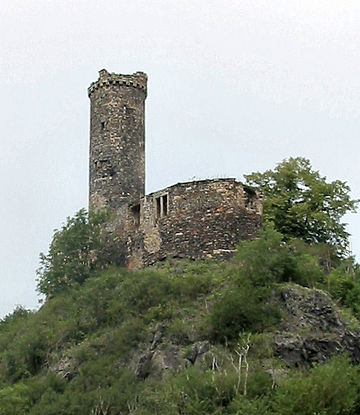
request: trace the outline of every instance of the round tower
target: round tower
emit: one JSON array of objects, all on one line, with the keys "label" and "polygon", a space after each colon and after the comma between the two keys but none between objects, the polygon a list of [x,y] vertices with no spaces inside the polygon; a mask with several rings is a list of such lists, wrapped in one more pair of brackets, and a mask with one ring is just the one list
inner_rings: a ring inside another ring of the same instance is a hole
[{"label": "round tower", "polygon": [[88,92],[91,103],[90,128],[90,146],[89,209],[107,207],[116,209],[125,204],[134,203],[144,196],[145,190],[145,101],[147,93],[147,77],[145,73],[137,72],[131,75],[125,75],[109,73],[104,69],[99,72],[99,79],[90,85]]}]

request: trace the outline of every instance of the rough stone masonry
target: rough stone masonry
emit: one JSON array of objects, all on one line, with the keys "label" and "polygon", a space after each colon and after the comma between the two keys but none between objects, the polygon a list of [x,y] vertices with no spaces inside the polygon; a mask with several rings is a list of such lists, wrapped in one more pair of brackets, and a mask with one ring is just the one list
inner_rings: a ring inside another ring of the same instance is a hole
[{"label": "rough stone masonry", "polygon": [[99,79],[90,85],[88,92],[91,103],[90,138],[90,162],[89,209],[110,208],[116,212],[116,224],[114,228],[122,242],[125,263],[130,268],[140,268],[169,257],[198,259],[211,258],[228,258],[235,251],[236,245],[240,240],[253,238],[261,225],[262,219],[262,198],[258,192],[232,178],[201,180],[177,184],[145,196],[145,101],[147,94],[147,76],[141,71],[131,75],[110,74],[104,69],[99,72]]}]

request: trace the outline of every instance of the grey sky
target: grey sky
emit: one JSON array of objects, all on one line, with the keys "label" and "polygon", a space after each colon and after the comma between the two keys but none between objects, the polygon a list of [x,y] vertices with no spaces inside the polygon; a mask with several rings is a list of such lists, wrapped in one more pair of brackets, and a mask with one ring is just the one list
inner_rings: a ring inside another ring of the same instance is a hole
[{"label": "grey sky", "polygon": [[[111,72],[130,73],[141,70],[149,75],[146,121],[147,192],[181,181],[196,178],[223,176],[242,178],[242,174],[274,167],[276,163],[289,156],[304,156],[310,159],[314,168],[330,179],[347,180],[353,191],[353,197],[360,197],[359,169],[360,99],[360,2],[341,0],[130,0],[85,1],[47,0],[1,0],[0,7],[0,185],[2,196],[0,208],[0,317],[12,311],[17,303],[32,308],[37,305],[35,275],[40,251],[46,252],[54,229],[61,226],[66,217],[87,206],[89,105],[87,88],[103,67]],[[352,215],[347,218],[354,254],[360,255],[360,215]]]}]

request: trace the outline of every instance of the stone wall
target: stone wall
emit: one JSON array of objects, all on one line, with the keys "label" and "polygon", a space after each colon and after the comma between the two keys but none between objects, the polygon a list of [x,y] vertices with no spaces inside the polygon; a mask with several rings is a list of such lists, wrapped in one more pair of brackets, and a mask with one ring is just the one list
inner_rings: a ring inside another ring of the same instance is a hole
[{"label": "stone wall", "polygon": [[261,225],[262,213],[262,201],[258,193],[233,179],[212,179],[178,184],[146,196],[138,203],[129,205],[125,227],[127,250],[127,263],[130,268],[139,268],[169,257],[197,259],[212,258],[229,258],[233,253],[239,240],[253,238]]},{"label": "stone wall", "polygon": [[106,70],[102,70],[98,80],[90,85],[88,92],[91,102],[90,141],[90,180],[89,203],[90,208],[110,207],[116,209],[125,203],[127,204],[144,196],[145,186],[145,102],[147,91],[147,75],[141,72],[137,72],[132,75],[125,75],[109,74]]},{"label": "stone wall", "polygon": [[253,190],[232,179],[218,179],[197,181],[178,184],[145,196],[145,101],[147,94],[147,75],[141,72],[125,75],[110,73],[103,69],[99,74],[99,79],[90,85],[88,92],[91,103],[90,138],[90,152],[89,209],[108,207],[115,212],[116,219],[108,225],[108,229],[118,237],[125,263],[131,268],[140,268],[169,257],[200,259],[205,258],[227,258],[235,251],[236,245],[240,240],[254,237],[261,224],[262,214],[262,201],[259,195]]}]

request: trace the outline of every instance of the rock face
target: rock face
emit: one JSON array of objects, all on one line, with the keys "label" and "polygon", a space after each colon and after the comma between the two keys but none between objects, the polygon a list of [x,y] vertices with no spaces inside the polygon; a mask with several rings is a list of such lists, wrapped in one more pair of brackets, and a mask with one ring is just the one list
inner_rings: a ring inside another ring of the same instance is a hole
[{"label": "rock face", "polygon": [[360,331],[350,331],[349,324],[339,314],[334,304],[328,295],[320,290],[310,289],[294,286],[290,286],[281,290],[278,297],[279,303],[283,313],[282,325],[281,330],[275,334],[275,345],[276,355],[292,365],[298,366],[315,362],[323,362],[334,354],[341,353],[348,353],[354,362],[360,362]]},{"label": "rock face", "polygon": [[[274,335],[274,354],[291,366],[300,366],[324,362],[335,354],[347,353],[355,363],[360,363],[360,330],[350,330],[349,323],[338,312],[335,304],[325,292],[319,290],[306,288],[295,285],[288,285],[275,295],[274,301],[278,303],[282,314],[281,327]],[[161,376],[168,370],[178,371],[192,365],[205,369],[212,369],[217,358],[217,350],[207,341],[196,339],[185,346],[172,343],[165,335],[165,325],[158,324],[151,335],[147,344],[133,354],[130,365],[139,378],[145,378],[150,375]],[[232,353],[228,349],[227,354]]]},{"label": "rock face", "polygon": [[213,355],[209,341],[197,341],[186,347],[182,345],[171,343],[164,335],[164,325],[158,324],[155,328],[149,339],[148,343],[143,346],[140,350],[134,352],[130,362],[130,367],[138,378],[144,379],[149,376],[162,377],[167,370],[178,371],[190,366],[195,365],[205,369],[209,367],[213,359]]},{"label": "rock face", "polygon": [[69,381],[75,377],[77,373],[78,369],[78,363],[76,359],[65,356],[48,369],[60,377],[60,378],[65,379]]},{"label": "rock face", "polygon": [[[288,285],[275,295],[274,299],[279,305],[282,314],[281,327],[274,335],[274,356],[284,360],[289,366],[300,366],[324,362],[335,354],[347,353],[355,363],[360,363],[360,330],[350,330],[349,324],[338,312],[336,306],[328,295],[323,291],[292,285]],[[204,369],[214,369],[214,363],[217,359],[217,350],[207,341],[196,339],[190,344],[185,345],[173,344],[164,334],[166,330],[163,325],[157,325],[147,345],[133,355],[131,366],[138,378],[145,378],[150,375],[161,376],[167,370],[179,371],[189,366],[194,365]],[[232,350],[228,349],[225,354],[230,355]]]},{"label": "rock face", "polygon": [[[314,363],[322,363],[334,355],[341,353],[347,353],[355,363],[360,363],[360,330],[350,330],[350,323],[339,313],[335,304],[325,292],[289,284],[275,294],[271,301],[276,302],[280,308],[282,317],[279,329],[274,333],[272,349],[275,357],[282,359],[289,366],[302,366]],[[168,322],[158,322],[149,333],[148,339],[131,352],[124,361],[119,361],[120,366],[131,369],[138,379],[145,379],[150,376],[160,378],[168,371],[178,372],[192,366],[205,370],[221,370],[225,362],[230,363],[234,355],[232,348],[215,345],[195,331],[188,337],[178,340],[169,332]],[[65,356],[48,369],[62,378],[71,381],[78,372],[79,364],[76,358]],[[275,383],[278,376],[283,376],[287,369],[276,369],[272,368],[266,371],[272,376]],[[270,365],[266,357],[263,362],[264,369]],[[251,345],[250,350],[250,357],[253,350]]]}]

